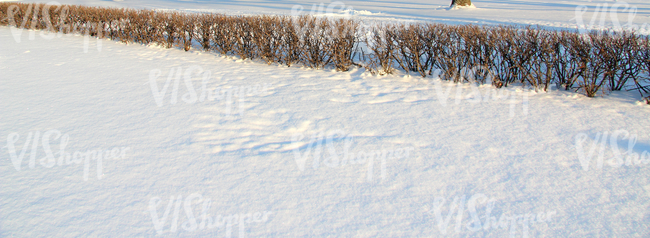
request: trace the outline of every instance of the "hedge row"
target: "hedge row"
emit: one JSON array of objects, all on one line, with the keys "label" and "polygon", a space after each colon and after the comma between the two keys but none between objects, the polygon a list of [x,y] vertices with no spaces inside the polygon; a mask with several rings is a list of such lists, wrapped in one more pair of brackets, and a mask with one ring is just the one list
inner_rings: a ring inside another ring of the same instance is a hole
[{"label": "hedge row", "polygon": [[592,32],[585,34],[567,31],[550,31],[529,27],[519,28],[512,26],[476,26],[472,25],[456,26],[436,24],[387,26],[373,29],[373,37],[365,40],[374,54],[369,62],[380,73],[391,73],[396,64],[402,70],[417,72],[422,76],[431,75],[434,69],[440,70],[442,79],[464,82],[491,83],[497,87],[519,84],[528,85],[538,89],[548,90],[550,84],[554,84],[567,90],[580,90],[590,97],[596,96],[600,92],[633,88],[646,95],[650,89],[647,85],[648,73],[650,69],[650,39],[646,36],[641,36],[628,32]]},{"label": "hedge row", "polygon": [[297,64],[313,68],[333,67],[340,71],[346,71],[353,67],[364,67],[374,74],[391,74],[397,69],[416,73],[424,77],[440,72],[441,79],[459,82],[491,83],[498,88],[516,84],[547,90],[554,84],[563,89],[580,91],[591,97],[613,90],[633,89],[644,95],[649,94],[648,80],[650,72],[650,38],[628,32],[592,32],[581,34],[575,31],[551,31],[530,27],[462,25],[458,26],[432,23],[362,26],[361,22],[349,19],[332,19],[309,16],[229,16],[221,14],[193,13],[92,7],[68,5],[52,6],[47,5],[0,2],[0,25],[10,25],[23,28],[56,31],[64,33],[80,33],[127,43],[156,44],[167,47],[180,47],[187,51],[193,47],[226,55],[234,55],[244,59],[261,59],[270,64],[275,63],[291,66]]}]

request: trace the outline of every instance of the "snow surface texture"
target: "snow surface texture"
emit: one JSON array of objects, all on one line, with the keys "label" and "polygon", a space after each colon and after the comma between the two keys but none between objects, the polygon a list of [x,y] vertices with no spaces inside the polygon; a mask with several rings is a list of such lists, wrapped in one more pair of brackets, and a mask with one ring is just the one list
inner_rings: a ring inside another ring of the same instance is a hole
[{"label": "snow surface texture", "polygon": [[[642,0],[615,1],[611,0],[586,0],[578,1],[544,0],[537,1],[529,0],[518,1],[496,0],[472,1],[476,8],[451,9],[449,0],[380,1],[382,0],[324,1],[311,0],[303,1],[281,1],[271,0],[263,1],[241,0],[216,0],[212,1],[202,0],[165,0],[159,1],[141,0],[108,1],[98,0],[58,0],[63,4],[77,4],[95,6],[101,6],[175,10],[179,10],[195,12],[213,12],[237,15],[258,14],[280,14],[289,15],[298,13],[303,14],[323,15],[358,18],[370,26],[377,21],[399,23],[408,23],[416,21],[439,22],[450,24],[500,24],[539,25],[543,27],[567,29],[575,29],[579,23],[589,29],[608,29],[629,24],[637,25],[640,34],[650,34],[650,1]],[[22,2],[44,2],[36,0],[28,0]],[[637,11],[631,11],[626,7],[635,7]]]},{"label": "snow surface texture", "polygon": [[477,7],[473,4],[466,6],[459,6],[455,4],[452,4],[450,7],[450,9],[456,10],[457,9],[474,9]]},{"label": "snow surface texture", "polygon": [[[606,97],[588,98],[572,92],[556,91],[537,93],[514,87],[496,91],[490,86],[475,87],[400,75],[375,77],[360,69],[344,72],[278,66],[227,58],[208,53],[132,45],[68,35],[47,40],[37,32],[2,27],[0,35],[0,237],[152,237],[158,235],[166,237],[300,237],[313,236],[359,237],[520,236],[573,237],[588,236],[649,237],[650,189],[648,160],[638,161],[632,155],[647,155],[650,145],[649,107],[639,103],[636,93],[615,92]],[[259,11],[286,11],[291,8],[280,2],[151,2],[126,0],[122,2],[63,2],[93,4],[125,4],[130,7],[209,8],[216,4]],[[371,3],[353,2],[366,5],[356,8],[373,12],[401,11],[405,19],[408,12],[426,12],[431,6],[378,2]],[[545,3],[521,1],[511,7],[525,9],[565,9],[559,1]],[[98,158],[78,156],[93,151],[104,151],[100,167]],[[59,159],[61,143],[71,158]],[[383,151],[385,157],[364,155]],[[354,161],[342,159],[346,155],[354,155]],[[46,156],[49,150],[54,154],[50,162]],[[620,151],[621,162],[612,158]],[[486,3],[474,2],[480,10]]]}]

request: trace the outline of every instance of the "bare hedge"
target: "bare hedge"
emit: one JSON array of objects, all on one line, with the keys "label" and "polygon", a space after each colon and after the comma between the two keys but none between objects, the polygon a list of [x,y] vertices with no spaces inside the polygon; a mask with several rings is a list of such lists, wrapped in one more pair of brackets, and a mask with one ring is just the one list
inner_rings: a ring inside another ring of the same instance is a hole
[{"label": "bare hedge", "polygon": [[455,82],[490,83],[499,88],[511,85],[524,85],[547,91],[552,84],[561,89],[579,91],[590,97],[618,90],[635,90],[644,95],[650,94],[648,83],[650,76],[650,38],[629,32],[590,32],[582,35],[576,31],[554,31],[530,27],[458,25],[432,23],[412,24],[386,24],[362,27],[359,21],[348,19],[333,19],[309,16],[230,16],[222,14],[193,13],[77,6],[72,5],[50,6],[43,4],[32,4],[0,2],[0,25],[9,25],[22,28],[68,33],[79,33],[126,43],[155,44],[169,48],[178,47],[187,51],[193,48],[248,59],[261,59],[269,64],[298,65],[317,69],[331,67],[343,72],[353,67],[363,67],[374,74],[392,74],[398,69],[425,77],[432,75]]}]

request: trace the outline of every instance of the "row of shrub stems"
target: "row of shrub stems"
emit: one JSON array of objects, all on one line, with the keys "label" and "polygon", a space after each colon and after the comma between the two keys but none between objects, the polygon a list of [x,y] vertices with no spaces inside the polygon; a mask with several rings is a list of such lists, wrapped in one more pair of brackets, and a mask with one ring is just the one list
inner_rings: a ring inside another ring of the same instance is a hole
[{"label": "row of shrub stems", "polygon": [[69,5],[53,5],[0,2],[0,25],[8,25],[21,28],[65,33],[79,33],[126,43],[153,44],[169,48],[179,47],[187,51],[193,48],[246,59],[260,59],[269,64],[296,65],[318,69],[331,67],[339,71],[347,71],[354,67],[362,67],[374,74],[392,74],[399,70],[425,77],[439,77],[443,80],[484,84],[489,83],[498,88],[519,85],[546,91],[553,85],[559,89],[580,92],[589,97],[606,94],[611,91],[634,90],[647,97],[650,92],[648,85],[650,70],[650,38],[628,31],[605,31],[551,30],[535,27],[472,25],[452,25],[436,23],[389,24],[376,23],[370,26],[361,21],[349,18],[317,17],[309,15],[292,16],[274,15],[234,16],[222,14],[126,9]]}]

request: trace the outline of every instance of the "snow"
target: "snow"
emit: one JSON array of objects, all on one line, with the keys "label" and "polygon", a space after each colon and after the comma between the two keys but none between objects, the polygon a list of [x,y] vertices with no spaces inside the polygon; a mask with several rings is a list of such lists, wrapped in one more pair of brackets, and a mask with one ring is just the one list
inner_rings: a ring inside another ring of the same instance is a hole
[{"label": "snow", "polygon": [[[635,92],[616,92],[604,97],[587,98],[577,93],[553,90],[547,93],[514,87],[498,90],[488,86],[457,85],[435,79],[404,75],[373,76],[362,69],[340,72],[273,65],[199,52],[120,43],[68,35],[46,39],[38,32],[0,27],[0,237],[90,236],[95,237],[200,237],[211,236],[286,237],[325,236],[348,237],[528,236],[565,237],[592,236],[647,237],[649,233],[650,182],[648,178],[650,142],[649,107],[640,102]],[[577,4],[593,6],[611,1],[574,2],[548,1],[472,1],[478,8],[449,11],[447,1],[413,1],[406,3],[379,1],[351,1],[344,4],[355,7],[353,17],[382,21],[437,21],[453,23],[536,24],[540,22],[552,27],[569,27]],[[60,1],[75,4],[255,14],[266,12],[289,15],[294,4],[302,4],[307,12],[315,2],[269,1],[127,1]],[[634,23],[647,23],[650,4],[640,1],[628,2],[639,8]],[[60,160],[60,146],[72,157]],[[82,155],[101,151],[102,159]]]},{"label": "snow", "polygon": [[474,9],[477,7],[473,4],[466,6],[460,6],[453,4],[450,6],[450,10],[465,9]]},{"label": "snow", "polygon": [[[288,15],[295,14],[296,7],[302,9],[302,13],[310,13],[316,15],[322,14],[330,16],[337,15],[359,19],[370,25],[376,21],[400,23],[421,22],[441,22],[449,24],[487,24],[498,25],[502,24],[535,25],[555,29],[576,29],[578,22],[576,18],[580,16],[584,23],[598,29],[616,28],[615,18],[619,25],[636,24],[639,33],[650,34],[650,2],[643,0],[616,1],[610,0],[585,0],[577,1],[555,0],[534,0],[512,1],[476,0],[472,2],[477,8],[450,9],[450,0],[385,1],[381,0],[365,1],[356,0],[348,1],[318,1],[314,0],[292,1],[275,1],[269,0],[263,1],[241,0],[234,1],[216,0],[212,1],[198,0],[165,0],[161,1],[141,0],[108,1],[96,0],[58,0],[63,4],[77,4],[95,6],[124,7],[143,9],[180,10],[192,12],[214,12],[235,15],[262,14],[281,14]],[[578,14],[580,5],[586,7],[584,13]],[[43,2],[35,0],[28,0],[22,2]],[[634,12],[627,7],[635,7]],[[588,24],[593,20],[594,24]]]}]

